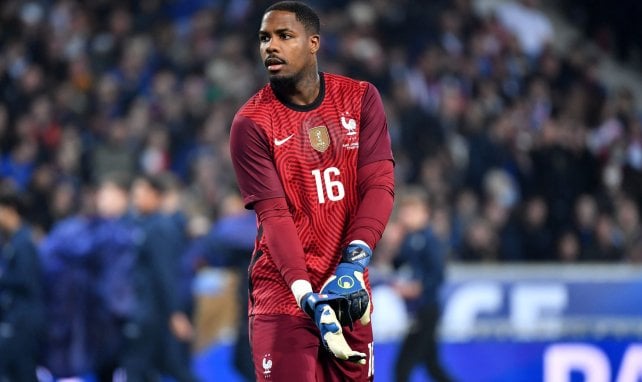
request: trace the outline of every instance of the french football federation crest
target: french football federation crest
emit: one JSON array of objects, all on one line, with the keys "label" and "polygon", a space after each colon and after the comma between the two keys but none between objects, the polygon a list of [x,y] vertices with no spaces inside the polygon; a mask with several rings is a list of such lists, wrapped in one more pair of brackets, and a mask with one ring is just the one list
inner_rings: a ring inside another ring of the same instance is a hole
[{"label": "french football federation crest", "polygon": [[320,152],[326,151],[330,144],[330,139],[328,131],[326,126],[317,126],[309,129],[309,137],[311,145],[314,149]]},{"label": "french football federation crest", "polygon": [[353,118],[349,118],[346,120],[345,116],[342,116],[340,120],[341,120],[342,127],[348,131],[346,135],[350,136],[353,135],[357,134],[356,131],[356,122]]},{"label": "french football federation crest", "polygon": [[273,363],[272,358],[270,353],[266,353],[262,361],[262,365],[264,370],[263,374],[265,379],[270,379],[271,374],[271,370]]}]

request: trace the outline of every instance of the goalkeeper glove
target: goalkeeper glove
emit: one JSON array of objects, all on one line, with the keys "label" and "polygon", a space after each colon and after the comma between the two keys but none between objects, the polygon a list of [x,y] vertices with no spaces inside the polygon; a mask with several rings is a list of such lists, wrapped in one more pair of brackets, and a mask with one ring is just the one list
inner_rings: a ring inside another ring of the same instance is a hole
[{"label": "goalkeeper glove", "polygon": [[366,354],[352,350],[346,341],[342,333],[341,325],[331,305],[339,307],[346,302],[345,298],[337,295],[326,295],[309,292],[302,297],[300,304],[302,308],[314,321],[320,332],[320,336],[324,347],[332,353],[338,359],[356,362],[363,365],[365,361]]},{"label": "goalkeeper glove", "polygon": [[362,325],[367,325],[370,321],[370,297],[366,288],[364,278],[364,272],[370,261],[372,255],[372,251],[366,243],[362,241],[352,241],[344,251],[341,263],[337,267],[335,274],[328,279],[321,289],[321,293],[328,294],[333,294],[345,297],[347,301],[347,311],[340,314],[340,320],[342,325],[348,325],[352,326],[353,321],[359,320]]}]

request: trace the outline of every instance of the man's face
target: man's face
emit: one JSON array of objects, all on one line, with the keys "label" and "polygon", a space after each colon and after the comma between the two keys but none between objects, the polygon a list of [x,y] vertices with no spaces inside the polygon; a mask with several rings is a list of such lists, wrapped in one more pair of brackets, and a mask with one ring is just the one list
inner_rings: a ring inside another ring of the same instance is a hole
[{"label": "man's face", "polygon": [[106,218],[112,218],[121,216],[127,211],[128,203],[128,195],[126,191],[111,183],[104,183],[98,190],[96,194],[96,207],[99,215]]},{"label": "man's face", "polygon": [[261,57],[268,71],[271,80],[288,79],[296,78],[300,73],[314,63],[314,56],[319,46],[319,35],[308,35],[302,23],[298,22],[294,13],[283,11],[270,11],[264,15],[259,32],[260,50]]},{"label": "man's face", "polygon": [[134,208],[139,212],[144,214],[152,212],[160,208],[160,203],[161,201],[160,196],[148,183],[143,180],[138,180],[134,182],[131,193],[132,195],[132,200]]}]

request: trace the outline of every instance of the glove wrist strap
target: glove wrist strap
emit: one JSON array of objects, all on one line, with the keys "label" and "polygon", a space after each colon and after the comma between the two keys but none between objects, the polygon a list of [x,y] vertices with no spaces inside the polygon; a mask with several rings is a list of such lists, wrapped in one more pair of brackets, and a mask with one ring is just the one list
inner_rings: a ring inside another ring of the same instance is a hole
[{"label": "glove wrist strap", "polygon": [[372,255],[372,251],[368,245],[364,241],[360,240],[354,240],[349,243],[345,250],[344,250],[341,262],[344,263],[350,263],[358,265],[362,268],[363,272],[368,265]]}]

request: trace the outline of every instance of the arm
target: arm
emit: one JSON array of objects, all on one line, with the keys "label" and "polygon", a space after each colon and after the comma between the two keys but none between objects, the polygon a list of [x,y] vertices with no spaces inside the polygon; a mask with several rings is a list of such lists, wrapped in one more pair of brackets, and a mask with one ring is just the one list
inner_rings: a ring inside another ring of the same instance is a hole
[{"label": "arm", "polygon": [[[394,179],[391,161],[380,161],[366,165],[358,170],[361,200],[356,213],[349,226],[342,260],[336,269],[335,274],[328,279],[322,288],[322,293],[342,295],[347,298],[349,315],[343,314],[344,318],[343,323],[350,323],[358,318],[365,326],[370,320],[370,298],[367,292],[363,275],[372,255],[372,250],[381,237],[392,210]],[[353,277],[359,281],[348,288],[340,284],[341,280],[345,280],[344,276]]]},{"label": "arm", "polygon": [[364,166],[358,169],[360,202],[356,213],[349,226],[346,237],[346,244],[358,240],[365,242],[370,248],[374,248],[380,239],[382,235],[389,218],[392,211],[394,198],[394,176],[393,165],[391,161],[379,161]]},{"label": "arm", "polygon": [[292,290],[298,305],[302,296],[312,290],[304,259],[304,251],[285,198],[285,194],[273,162],[268,139],[264,132],[250,119],[242,116],[237,116],[233,121],[230,138],[230,150],[239,188],[245,204],[247,208],[254,208],[265,235],[270,254],[285,281]]},{"label": "arm", "polygon": [[358,163],[358,185],[360,201],[356,214],[348,228],[345,244],[358,240],[365,242],[370,249],[374,248],[381,237],[392,211],[394,196],[394,184],[393,157],[391,147],[391,142],[382,101],[378,92],[374,86],[369,84],[363,98],[360,137],[360,143]]},{"label": "arm", "polygon": [[312,290],[304,258],[303,248],[285,198],[284,197],[258,201],[254,206],[260,223],[264,231],[268,247],[273,260],[287,284],[291,289],[298,304],[300,304],[301,297]]},{"label": "arm", "polygon": [[[348,324],[358,319],[364,325],[370,321],[370,299],[364,280],[364,273],[372,255],[372,250],[380,239],[391,214],[394,196],[394,176],[391,143],[381,99],[374,86],[369,84],[362,103],[362,110],[357,178],[358,178],[359,203],[356,213],[352,218],[346,234],[342,259],[335,272],[326,282],[322,288],[322,293],[338,294],[348,299]],[[357,281],[346,287],[345,279],[354,277]]]}]

